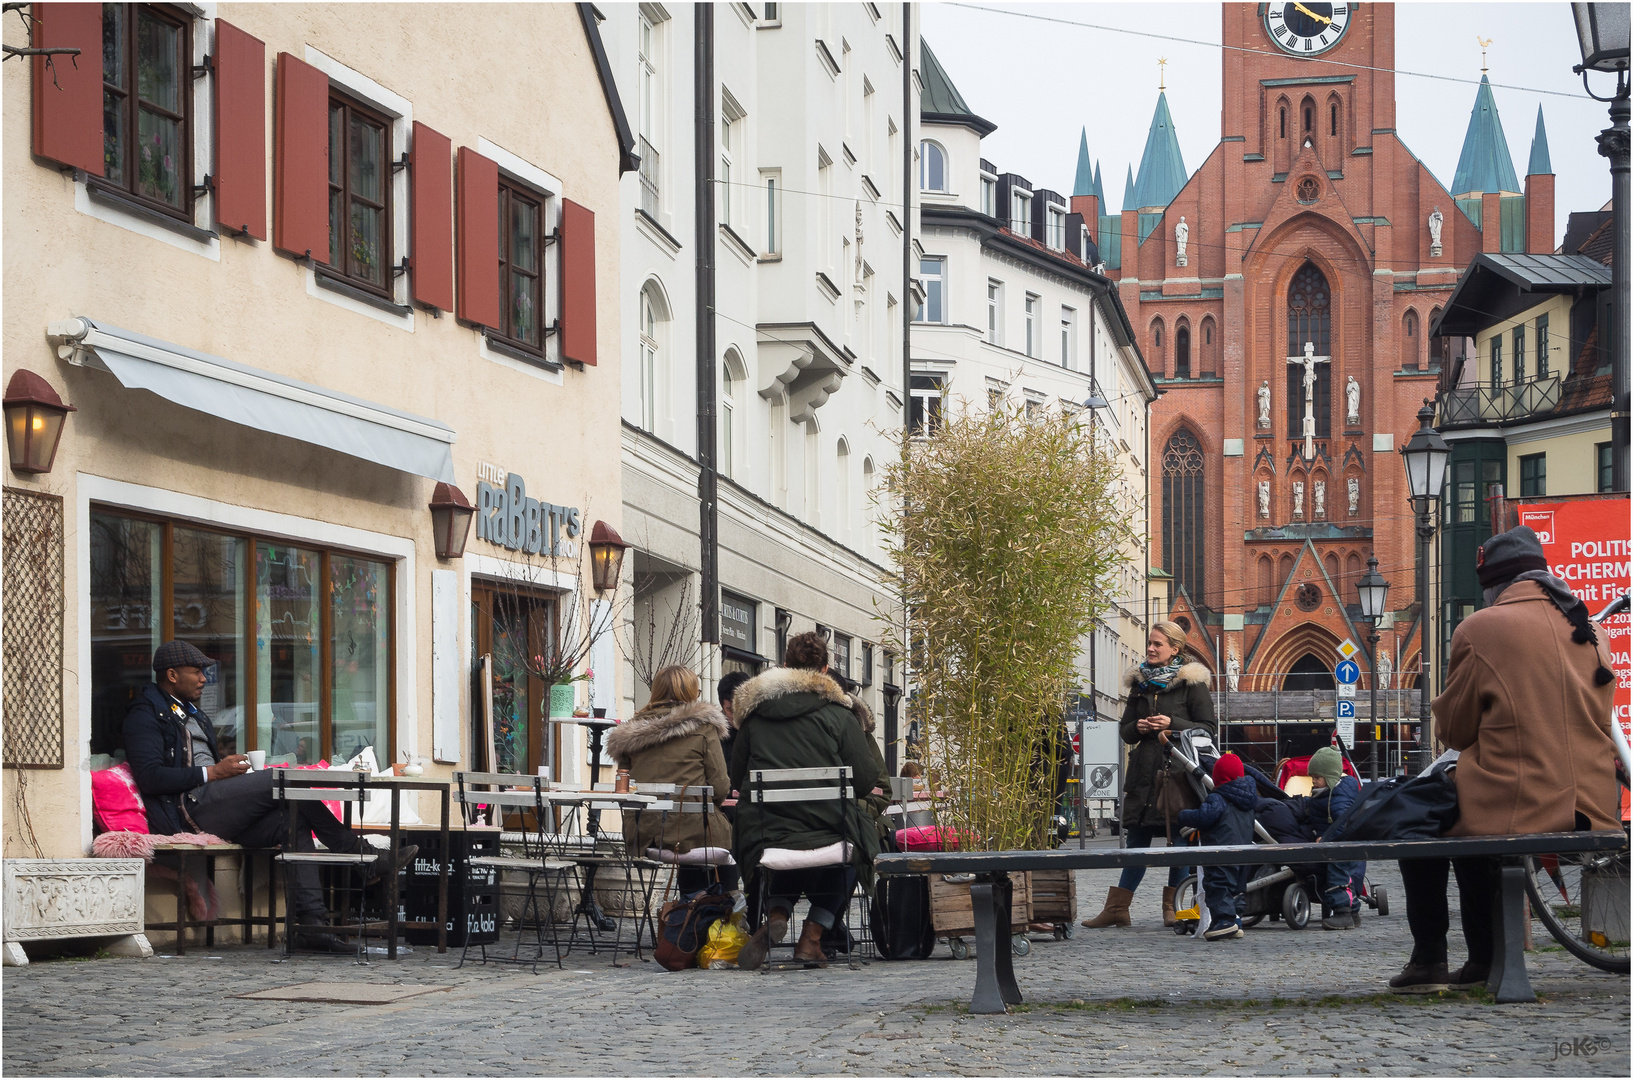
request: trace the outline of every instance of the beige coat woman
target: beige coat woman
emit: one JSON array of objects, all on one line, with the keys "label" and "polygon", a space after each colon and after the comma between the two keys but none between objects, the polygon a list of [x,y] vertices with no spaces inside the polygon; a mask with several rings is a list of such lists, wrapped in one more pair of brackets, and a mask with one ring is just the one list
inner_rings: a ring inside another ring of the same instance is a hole
[{"label": "beige coat woman", "polygon": [[[729,724],[719,707],[699,699],[667,710],[641,715],[611,729],[605,747],[621,768],[628,768],[633,782],[712,787],[716,807],[731,794],[721,743]],[[639,853],[658,845],[681,854],[702,846],[731,849],[733,830],[722,814],[626,812],[624,816],[625,837],[634,837]]]},{"label": "beige coat woman", "polygon": [[1519,581],[1505,589],[1494,606],[1473,613],[1455,629],[1445,690],[1431,703],[1440,739],[1461,752],[1455,773],[1461,816],[1451,835],[1519,834],[1575,830],[1579,814],[1596,830],[1620,827],[1619,786],[1613,771],[1612,717],[1614,682],[1598,684],[1594,676],[1599,665],[1614,671],[1602,628],[1593,648],[1572,642],[1572,627],[1536,581]]}]

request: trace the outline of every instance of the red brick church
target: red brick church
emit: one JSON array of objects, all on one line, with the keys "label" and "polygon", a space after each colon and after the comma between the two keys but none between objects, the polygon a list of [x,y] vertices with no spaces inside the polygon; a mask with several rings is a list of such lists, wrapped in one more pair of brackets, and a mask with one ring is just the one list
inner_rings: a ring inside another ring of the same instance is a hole
[{"label": "red brick church", "polygon": [[1433,397],[1446,346],[1425,337],[1465,266],[1479,251],[1553,251],[1553,182],[1539,115],[1531,175],[1517,180],[1490,86],[1482,77],[1456,175],[1449,191],[1396,135],[1395,17],[1391,4],[1232,4],[1223,5],[1223,102],[1220,140],[1194,174],[1183,165],[1166,98],[1160,93],[1137,175],[1131,168],[1120,215],[1109,215],[1096,170],[1082,150],[1072,211],[1083,214],[1164,394],[1152,407],[1152,561],[1175,581],[1170,616],[1190,626],[1189,652],[1221,675],[1236,657],[1243,691],[1310,685],[1332,669],[1345,638],[1365,649],[1367,626],[1359,618],[1355,585],[1372,553],[1390,582],[1391,625],[1383,630],[1379,661],[1413,682],[1419,666],[1414,528],[1399,454],[1424,399]]}]

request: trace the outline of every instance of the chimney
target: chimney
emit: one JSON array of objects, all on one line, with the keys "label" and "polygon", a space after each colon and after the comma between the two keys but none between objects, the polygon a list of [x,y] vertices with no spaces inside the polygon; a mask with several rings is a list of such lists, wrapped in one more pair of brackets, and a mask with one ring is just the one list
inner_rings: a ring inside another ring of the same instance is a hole
[{"label": "chimney", "polygon": [[1555,197],[1555,176],[1550,173],[1525,176],[1525,252],[1532,254],[1550,254],[1555,250],[1554,231]]},{"label": "chimney", "polygon": [[1501,194],[1496,192],[1486,192],[1482,194],[1481,251],[1485,253],[1501,253]]}]

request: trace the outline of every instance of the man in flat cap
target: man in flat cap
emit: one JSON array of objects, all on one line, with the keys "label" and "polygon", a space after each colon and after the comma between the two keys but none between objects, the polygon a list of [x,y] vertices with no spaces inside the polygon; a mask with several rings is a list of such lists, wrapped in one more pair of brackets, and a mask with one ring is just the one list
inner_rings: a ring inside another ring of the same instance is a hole
[{"label": "man in flat cap", "polygon": [[[212,660],[188,642],[168,641],[157,649],[153,658],[155,682],[145,687],[129,708],[124,723],[126,758],[145,802],[151,833],[207,832],[247,847],[287,847],[292,850],[313,851],[313,833],[333,852],[358,852],[364,841],[344,826],[320,801],[297,801],[298,836],[288,837],[288,805],[274,799],[272,771],[251,772],[247,755],[221,753],[212,721],[198,706]],[[298,923],[323,926],[330,922],[314,865],[290,864],[291,901]],[[372,870],[384,876],[412,860],[418,847],[404,844],[394,865],[387,849],[367,849],[378,856]],[[307,935],[296,943],[309,947],[350,951],[352,947],[327,934]]]},{"label": "man in flat cap", "polygon": [[[1530,528],[1522,526],[1490,537],[1478,551],[1477,568],[1485,606],[1460,622],[1453,635],[1445,685],[1431,705],[1441,740],[1460,753],[1454,770],[1460,818],[1448,835],[1467,836],[1520,834],[1620,828],[1619,787],[1614,773],[1613,662],[1604,633],[1592,624],[1586,606],[1549,568],[1540,540]],[[1455,974],[1448,968],[1448,859],[1404,859],[1400,864],[1414,949],[1407,966],[1389,984],[1396,992],[1419,993],[1486,983],[1494,951],[1492,899],[1500,888],[1498,859],[1469,857],[1449,860],[1458,883],[1468,960]]]}]

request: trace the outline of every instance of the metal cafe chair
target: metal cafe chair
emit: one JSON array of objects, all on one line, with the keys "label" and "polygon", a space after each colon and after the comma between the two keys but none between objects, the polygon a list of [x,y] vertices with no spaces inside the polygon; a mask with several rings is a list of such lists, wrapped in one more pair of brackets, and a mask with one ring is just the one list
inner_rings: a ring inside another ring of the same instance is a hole
[{"label": "metal cafe chair", "polygon": [[[719,867],[736,866],[729,848],[714,846],[712,832],[718,812],[713,800],[714,790],[711,786],[681,786],[672,784],[636,783],[630,787],[640,793],[658,796],[659,800],[635,811],[638,817],[648,813],[660,814],[659,833],[655,845],[649,845],[645,851],[646,860],[667,866],[676,874],[683,868],[712,868],[714,880],[719,881]],[[703,815],[705,844],[679,854],[666,841],[670,815]],[[658,930],[653,919],[649,893],[645,907],[644,924],[652,935],[653,944],[656,948]]]},{"label": "metal cafe chair", "polygon": [[[356,935],[359,961],[366,957],[366,942],[371,930],[384,934],[390,924],[389,919],[365,919],[363,907],[363,887],[367,881],[367,873],[379,856],[366,849],[355,853],[341,852],[284,850],[275,860],[285,864],[285,955],[293,954],[296,935],[305,932]],[[295,865],[309,865],[339,869],[345,873],[346,884],[340,890],[340,924],[297,924],[292,899],[293,877],[288,868]],[[366,773],[354,773],[355,778],[325,774],[323,782],[342,786],[320,788],[289,783],[291,770],[276,769],[273,797],[288,804],[288,837],[299,836],[298,802],[344,802],[344,825],[351,826],[353,804],[365,800]],[[347,921],[355,895],[358,916],[355,921]]]},{"label": "metal cafe chair", "polygon": [[[750,770],[743,798],[750,805],[839,801],[842,809],[841,839],[825,848],[813,850],[766,848],[762,853],[754,885],[761,919],[767,918],[772,879],[775,873],[803,869],[830,868],[843,871],[851,866],[860,826],[873,827],[869,822],[859,821],[861,814],[856,800],[853,771],[845,766],[800,769]],[[857,928],[852,925],[854,906],[848,894],[835,916],[844,929],[848,967],[859,970],[855,947]],[[773,965],[769,948],[763,970],[769,971]],[[791,961],[776,966],[793,966]],[[792,944],[777,946],[792,948]]]},{"label": "metal cafe chair", "polygon": [[[528,884],[526,896],[518,921],[516,942],[511,958],[494,957],[516,963],[529,963],[519,955],[530,912],[535,930],[535,951],[531,963],[534,974],[545,949],[544,931],[547,926],[558,969],[562,966],[562,949],[554,918],[559,883],[576,867],[571,861],[551,858],[547,835],[548,785],[545,779],[530,775],[455,771],[456,801],[464,805],[495,806],[501,821],[506,812],[534,812],[534,829],[523,831],[523,855],[474,856],[466,863],[471,869],[526,874]],[[459,968],[467,961],[472,934],[467,930]],[[539,880],[544,877],[545,910],[541,913],[539,902]],[[489,960],[486,943],[478,943],[483,964]],[[497,790],[477,790],[471,785],[486,785]]]}]

